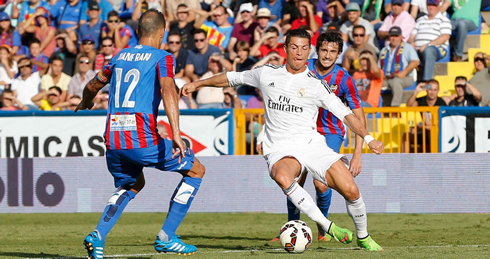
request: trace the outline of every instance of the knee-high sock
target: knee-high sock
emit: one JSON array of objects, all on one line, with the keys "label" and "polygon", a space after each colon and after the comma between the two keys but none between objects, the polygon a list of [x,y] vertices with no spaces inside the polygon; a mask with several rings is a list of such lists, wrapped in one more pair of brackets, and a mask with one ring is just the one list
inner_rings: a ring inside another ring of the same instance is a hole
[{"label": "knee-high sock", "polygon": [[346,200],[346,205],[348,214],[350,215],[355,225],[356,229],[356,233],[358,238],[364,238],[368,236],[367,225],[367,217],[365,205],[363,201],[361,194],[357,200],[351,201]]},{"label": "knee-high sock", "polygon": [[293,182],[291,186],[283,190],[283,191],[297,208],[317,223],[326,231],[328,231],[330,227],[332,222],[327,219],[316,205],[313,199],[297,182]]},{"label": "knee-high sock", "polygon": [[96,228],[99,233],[100,237],[104,243],[106,236],[119,219],[124,209],[130,200],[134,198],[136,194],[133,191],[120,188],[118,188],[110,198],[106,207]]},{"label": "knee-high sock", "polygon": [[324,193],[322,193],[316,192],[316,199],[317,205],[323,214],[324,216],[328,218],[328,213],[331,202],[332,193],[332,189],[331,188],[327,188],[329,189]]},{"label": "knee-high sock", "polygon": [[300,218],[300,211],[288,198],[287,201],[287,205],[288,217],[288,221],[295,220],[299,220]]},{"label": "knee-high sock", "polygon": [[180,183],[177,187],[171,199],[170,203],[169,212],[161,230],[158,235],[162,241],[168,241],[174,236],[177,229],[186,215],[189,208],[200,186],[202,180],[201,178],[189,177],[187,176],[182,179]]}]

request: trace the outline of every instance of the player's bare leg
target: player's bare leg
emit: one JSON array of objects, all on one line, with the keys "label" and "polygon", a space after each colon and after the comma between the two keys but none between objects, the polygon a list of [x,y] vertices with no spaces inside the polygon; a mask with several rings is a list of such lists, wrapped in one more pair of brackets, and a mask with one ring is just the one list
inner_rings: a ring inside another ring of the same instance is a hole
[{"label": "player's bare leg", "polygon": [[342,161],[338,159],[327,171],[325,178],[329,186],[337,191],[345,198],[346,202],[347,211],[354,222],[356,229],[357,241],[358,245],[371,251],[378,251],[384,249],[376,243],[369,235],[367,229],[367,216],[364,202],[352,175]]},{"label": "player's bare leg", "polygon": [[[323,183],[319,181],[314,179],[313,183],[314,183],[316,194],[317,195],[316,199],[317,205],[323,214],[324,216],[328,218],[328,212],[330,205],[332,193],[332,191],[328,186]],[[332,237],[318,224],[317,223],[318,235],[318,241],[327,241],[325,242],[331,241]]]},{"label": "player's bare leg", "polygon": [[346,244],[352,242],[352,232],[337,227],[329,220],[325,217],[317,206],[313,199],[294,179],[299,176],[301,168],[300,163],[295,158],[287,157],[280,160],[273,165],[271,172],[271,177],[279,186],[297,208],[317,223],[330,234],[332,235],[336,233],[338,241]]},{"label": "player's bare leg", "polygon": [[195,246],[187,244],[181,241],[175,233],[177,229],[186,215],[189,208],[200,186],[200,184],[205,173],[205,168],[197,158],[194,158],[194,162],[192,167],[188,172],[183,173],[183,177],[180,183],[177,187],[170,201],[169,212],[161,230],[156,238],[154,246],[155,250],[159,252],[170,252],[187,255],[193,254],[198,250]]},{"label": "player's bare leg", "polygon": [[142,190],[145,184],[145,179],[142,171],[134,184],[126,189],[121,187],[117,188],[116,190],[110,198],[107,205],[95,230],[86,237],[84,241],[85,248],[87,249],[88,257],[95,259],[103,258],[103,250],[106,236],[118,220],[129,201],[135,198],[136,194]]}]

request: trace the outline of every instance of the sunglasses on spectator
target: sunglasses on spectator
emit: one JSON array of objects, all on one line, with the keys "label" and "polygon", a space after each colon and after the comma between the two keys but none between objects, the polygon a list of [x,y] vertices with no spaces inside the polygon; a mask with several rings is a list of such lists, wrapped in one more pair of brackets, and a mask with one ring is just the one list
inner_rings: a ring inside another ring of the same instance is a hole
[{"label": "sunglasses on spectator", "polygon": [[108,47],[112,47],[114,45],[102,45],[102,47],[105,47],[103,48]]},{"label": "sunglasses on spectator", "polygon": [[4,19],[0,20],[0,22],[9,21],[11,20],[9,19]]},{"label": "sunglasses on spectator", "polygon": [[94,43],[91,41],[82,41],[82,44],[85,45],[91,45]]},{"label": "sunglasses on spectator", "polygon": [[240,13],[251,13],[248,11],[243,11]]},{"label": "sunglasses on spectator", "polygon": [[485,63],[485,59],[483,58],[477,57],[479,58],[475,58],[474,61],[475,62],[480,61],[484,63]]},{"label": "sunglasses on spectator", "polygon": [[463,88],[467,86],[462,84],[457,84],[454,86],[459,87]]},{"label": "sunglasses on spectator", "polygon": [[363,37],[366,35],[364,34],[353,34],[354,37]]},{"label": "sunglasses on spectator", "polygon": [[18,69],[27,68],[25,67],[31,68],[31,65],[25,65],[23,66],[18,66]]},{"label": "sunglasses on spectator", "polygon": [[213,17],[220,17],[224,15],[225,14],[217,14],[213,15]]},{"label": "sunglasses on spectator", "polygon": [[170,41],[167,43],[172,44],[177,44],[177,45],[181,43],[180,41]]},{"label": "sunglasses on spectator", "polygon": [[194,42],[203,42],[206,40],[204,39],[194,39]]},{"label": "sunglasses on spectator", "polygon": [[117,23],[120,21],[118,20],[108,20],[108,23]]},{"label": "sunglasses on spectator", "polygon": [[90,60],[80,60],[79,63],[82,64],[89,64],[90,62]]}]

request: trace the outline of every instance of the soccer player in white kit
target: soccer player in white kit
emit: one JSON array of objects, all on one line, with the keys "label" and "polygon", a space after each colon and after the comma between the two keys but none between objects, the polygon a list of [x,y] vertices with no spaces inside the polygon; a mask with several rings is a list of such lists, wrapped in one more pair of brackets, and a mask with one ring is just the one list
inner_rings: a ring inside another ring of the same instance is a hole
[{"label": "soccer player in white kit", "polygon": [[184,85],[181,91],[183,95],[187,96],[205,86],[225,87],[229,86],[250,85],[260,89],[264,98],[265,118],[263,149],[264,157],[268,164],[270,175],[296,207],[318,224],[339,242],[347,244],[353,241],[352,232],[337,226],[323,215],[313,199],[296,181],[306,169],[315,179],[327,185],[338,192],[345,198],[348,213],[353,220],[356,227],[357,241],[358,245],[368,250],[375,251],[384,250],[368,235],[366,209],[360,193],[352,175],[346,165],[348,161],[344,156],[337,153],[328,147],[323,136],[317,132],[316,120],[319,106],[329,110],[354,132],[363,138],[369,147],[374,153],[379,154],[383,152],[384,147],[383,143],[374,139],[360,122],[332,91],[326,81],[318,79],[306,66],[311,40],[309,33],[301,29],[289,31],[286,39],[285,50],[287,54],[286,66],[265,65],[248,71],[223,73],[207,79]]}]

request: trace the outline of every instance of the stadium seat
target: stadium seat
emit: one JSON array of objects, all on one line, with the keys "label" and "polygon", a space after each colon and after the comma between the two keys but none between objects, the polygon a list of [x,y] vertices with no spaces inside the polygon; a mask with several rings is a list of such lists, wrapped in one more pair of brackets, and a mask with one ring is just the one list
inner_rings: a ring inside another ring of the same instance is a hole
[{"label": "stadium seat", "polygon": [[413,81],[415,82],[410,86],[406,88],[404,88],[404,91],[414,91],[416,88],[418,82],[417,81]]},{"label": "stadium seat", "polygon": [[490,6],[488,6],[483,9],[481,10],[484,11],[490,11]]},{"label": "stadium seat", "polygon": [[467,62],[449,62],[448,65],[448,75],[458,76],[461,75],[465,76],[469,79],[473,73],[474,71],[474,67],[473,63]]},{"label": "stadium seat", "polygon": [[440,63],[445,63],[450,62],[451,54],[451,46],[449,42],[448,45],[448,50],[445,56],[441,59],[435,62]]},{"label": "stadium seat", "polygon": [[481,35],[480,36],[480,46],[490,46],[490,34],[483,34]]},{"label": "stadium seat", "polygon": [[472,31],[470,31],[466,34],[469,35],[480,35],[481,33],[481,27],[482,17],[480,13],[479,17],[479,21],[477,27],[477,29]]}]

